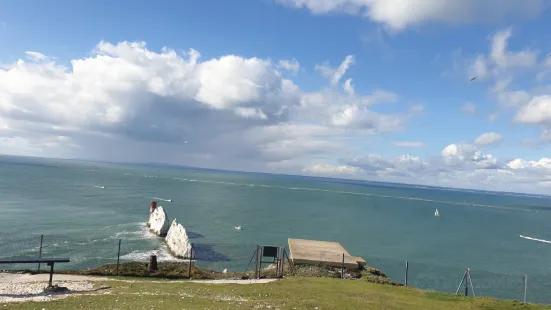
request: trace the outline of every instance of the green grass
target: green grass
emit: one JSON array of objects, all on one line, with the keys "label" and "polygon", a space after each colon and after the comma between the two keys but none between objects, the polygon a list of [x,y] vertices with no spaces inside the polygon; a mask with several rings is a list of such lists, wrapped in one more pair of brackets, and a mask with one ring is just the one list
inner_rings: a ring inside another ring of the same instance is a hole
[{"label": "green grass", "polygon": [[97,283],[96,286],[111,286],[110,290],[99,291],[93,294],[74,296],[49,302],[31,302],[15,304],[0,305],[0,309],[171,309],[375,309],[551,309],[540,305],[524,305],[515,301],[506,301],[487,298],[472,298],[396,286],[371,283],[364,279],[356,280],[347,280],[319,277],[290,277],[273,283],[252,285],[224,284],[226,285],[187,283],[183,281],[161,281],[139,280],[134,282],[116,281]]}]

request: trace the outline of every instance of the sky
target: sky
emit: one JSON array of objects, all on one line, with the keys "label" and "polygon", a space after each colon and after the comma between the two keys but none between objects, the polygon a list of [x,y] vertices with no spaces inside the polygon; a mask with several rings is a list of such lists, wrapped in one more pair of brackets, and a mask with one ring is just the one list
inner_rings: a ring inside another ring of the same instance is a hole
[{"label": "sky", "polygon": [[551,28],[551,0],[311,0],[93,1],[59,1],[0,0],[0,154],[127,162],[157,162],[220,169],[306,175],[465,188],[538,193],[548,193],[551,185],[551,38],[546,30]]}]

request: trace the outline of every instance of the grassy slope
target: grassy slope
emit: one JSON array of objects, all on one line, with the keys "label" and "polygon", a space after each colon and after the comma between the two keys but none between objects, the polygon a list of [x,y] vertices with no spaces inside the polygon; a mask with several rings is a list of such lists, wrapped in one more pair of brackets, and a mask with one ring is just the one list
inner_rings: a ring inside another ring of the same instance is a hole
[{"label": "grassy slope", "polygon": [[2,309],[172,309],[331,309],[551,309],[544,306],[534,305],[526,305],[513,301],[503,301],[485,298],[468,298],[447,294],[425,291],[416,289],[369,283],[361,280],[344,280],[325,278],[305,278],[291,277],[274,283],[254,285],[242,285],[230,284],[224,285],[161,281],[153,282],[142,280],[131,282],[114,281],[98,284],[98,286],[108,285],[112,287],[111,294],[74,296],[52,302],[11,304],[2,307]]}]

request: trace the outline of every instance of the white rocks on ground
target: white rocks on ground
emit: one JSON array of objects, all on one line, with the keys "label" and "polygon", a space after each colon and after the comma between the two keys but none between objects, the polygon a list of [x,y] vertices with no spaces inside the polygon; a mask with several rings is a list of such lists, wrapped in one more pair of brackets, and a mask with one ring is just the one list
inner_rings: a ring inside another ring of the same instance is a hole
[{"label": "white rocks on ground", "polygon": [[87,292],[93,290],[93,282],[84,278],[78,281],[72,281],[72,279],[68,281],[56,281],[56,284],[63,287],[66,287],[70,290],[57,293],[50,293],[44,292],[44,288],[48,285],[46,281],[42,281],[38,282],[37,280],[45,280],[35,276],[30,276],[8,275],[0,274],[0,303],[32,301],[50,301],[55,297],[59,298],[67,296],[71,294]]},{"label": "white rocks on ground", "polygon": [[169,220],[167,215],[163,207],[159,206],[151,213],[149,220],[147,224],[151,231],[155,234],[162,237],[166,236],[168,232],[169,228]]},{"label": "white rocks on ground", "polygon": [[180,224],[176,223],[176,218],[172,223],[169,229],[165,239],[168,248],[170,253],[175,256],[179,258],[189,258],[191,255],[191,243],[189,242],[189,238],[184,227]]}]

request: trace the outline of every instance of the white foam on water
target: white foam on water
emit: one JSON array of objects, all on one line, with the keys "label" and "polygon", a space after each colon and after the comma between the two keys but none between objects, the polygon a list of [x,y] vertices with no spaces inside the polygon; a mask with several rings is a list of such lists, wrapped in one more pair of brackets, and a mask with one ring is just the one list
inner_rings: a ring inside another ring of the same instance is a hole
[{"label": "white foam on water", "polygon": [[90,245],[95,244],[99,242],[111,242],[114,240],[122,239],[122,241],[131,241],[151,239],[157,239],[158,237],[151,233],[146,225],[146,222],[136,222],[132,223],[127,223],[109,226],[105,227],[104,230],[113,228],[126,227],[112,235],[104,238],[100,238],[92,239],[88,241],[84,242],[79,242],[73,243],[81,246],[84,245]]},{"label": "white foam on water", "polygon": [[134,229],[130,230],[125,230],[115,233],[115,235],[111,236],[110,239],[136,240],[149,239],[154,239],[158,238],[158,237],[151,233],[146,225],[146,222],[142,222],[134,224],[140,225]]},{"label": "white foam on water", "polygon": [[186,260],[179,259],[172,256],[169,252],[165,244],[162,244],[159,249],[151,250],[144,250],[146,251],[137,250],[122,256],[121,257],[122,260],[141,261],[148,261],[151,255],[157,255],[157,261],[164,261],[181,262]]}]

